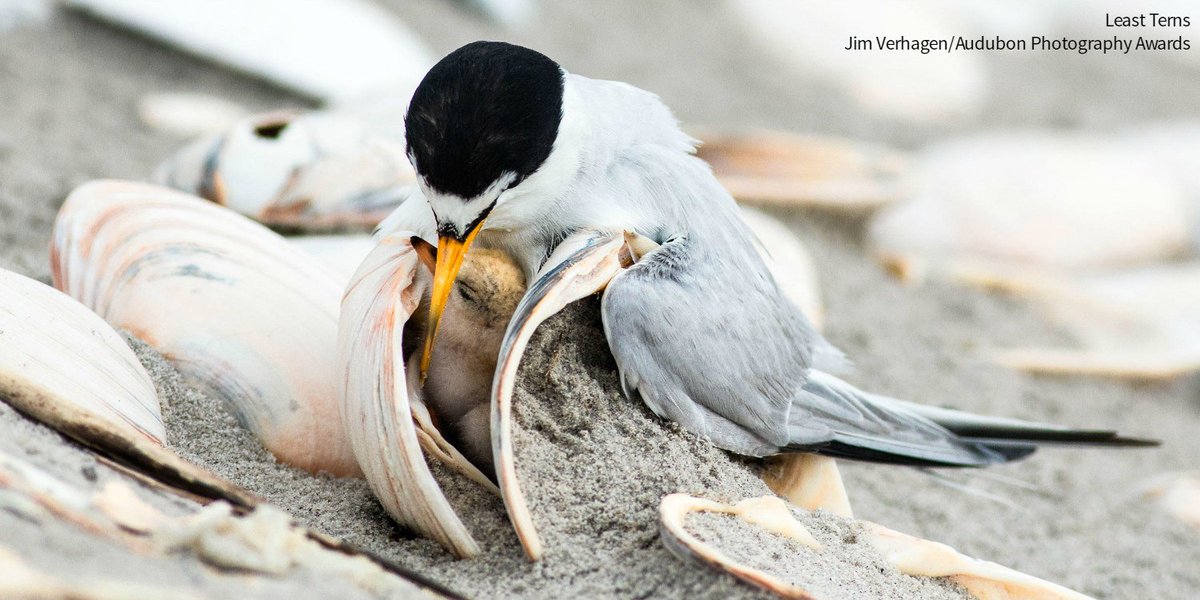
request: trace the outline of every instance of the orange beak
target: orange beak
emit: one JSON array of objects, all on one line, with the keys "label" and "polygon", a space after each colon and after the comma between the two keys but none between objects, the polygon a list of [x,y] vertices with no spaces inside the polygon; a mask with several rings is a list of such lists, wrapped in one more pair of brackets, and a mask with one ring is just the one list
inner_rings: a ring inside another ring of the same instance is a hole
[{"label": "orange beak", "polygon": [[427,333],[420,365],[420,376],[423,383],[427,374],[431,359],[435,339],[443,312],[466,254],[476,236],[483,226],[482,220],[468,234],[464,240],[460,241],[450,236],[440,236],[438,245],[428,322]]}]

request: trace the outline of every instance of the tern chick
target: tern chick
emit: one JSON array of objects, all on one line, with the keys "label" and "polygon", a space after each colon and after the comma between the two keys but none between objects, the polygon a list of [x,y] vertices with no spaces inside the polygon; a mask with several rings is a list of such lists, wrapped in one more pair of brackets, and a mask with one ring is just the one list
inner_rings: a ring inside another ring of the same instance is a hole
[{"label": "tern chick", "polygon": [[492,472],[492,450],[490,432],[489,393],[502,339],[508,322],[525,290],[524,277],[515,263],[503,252],[480,248],[465,261],[456,281],[454,291],[446,306],[447,321],[438,336],[424,389],[426,401],[440,422],[446,435],[470,461],[486,473]]}]

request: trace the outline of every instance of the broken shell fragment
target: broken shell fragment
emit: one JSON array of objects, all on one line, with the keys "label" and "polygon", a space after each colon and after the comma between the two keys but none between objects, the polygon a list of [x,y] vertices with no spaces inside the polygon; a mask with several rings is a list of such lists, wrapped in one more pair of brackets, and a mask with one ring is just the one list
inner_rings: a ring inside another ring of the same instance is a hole
[{"label": "broken shell fragment", "polygon": [[952,279],[994,291],[1008,293],[1029,302],[1049,320],[1067,329],[1078,341],[1079,347],[1032,347],[1005,349],[994,354],[997,363],[1016,369],[1038,373],[1095,375],[1146,380],[1160,380],[1174,378],[1200,369],[1200,345],[1197,341],[1197,332],[1200,328],[1200,311],[1193,300],[1200,294],[1200,263],[1188,262],[1122,270],[1081,274],[983,261],[961,260],[941,267]]},{"label": "broken shell fragment", "polygon": [[835,138],[789,134],[780,132],[752,132],[743,134],[704,134],[696,155],[710,164],[719,181],[740,202],[787,207],[809,207],[839,210],[869,212],[902,197],[902,181],[907,163],[900,153],[885,147]]},{"label": "broken shell fragment", "polygon": [[1151,499],[1164,511],[1200,532],[1200,472],[1170,474],[1158,477],[1145,486],[1143,492],[1144,496]]},{"label": "broken shell fragment", "polygon": [[154,385],[130,348],[116,331],[85,306],[49,286],[5,270],[0,270],[0,398],[27,416],[120,463],[149,474],[163,482],[207,498],[223,498],[241,506],[257,502],[251,494],[183,460],[164,447],[166,435]]},{"label": "broken shell fragment", "polygon": [[69,421],[79,423],[79,427],[121,436],[138,438],[159,446],[165,443],[166,435],[155,389],[151,379],[120,335],[84,306],[49,286],[9,271],[0,270],[0,393],[15,407],[41,421]]},{"label": "broken shell fragment", "polygon": [[995,563],[965,556],[947,545],[910,536],[873,523],[862,521],[866,528],[868,541],[882,553],[888,562],[901,572],[912,576],[946,577],[964,588],[975,597],[984,600],[1088,600],[1088,596],[1050,582],[1014,570]]},{"label": "broken shell fragment", "polygon": [[[459,557],[471,557],[481,550],[442,490],[426,460],[435,460],[454,472],[498,494],[495,484],[442,434],[438,407],[427,404],[413,353],[421,344],[425,331],[417,315],[427,310],[427,295],[432,279],[409,235],[395,234],[383,237],[358,270],[343,299],[338,348],[341,378],[340,407],[354,453],[377,499],[396,520],[433,539]],[[490,375],[493,363],[445,370],[437,363],[452,357],[446,352],[437,352],[442,343],[452,343],[457,334],[444,331],[436,344],[429,377],[469,378],[468,374],[482,371]],[[461,313],[480,309],[457,294],[447,306],[447,326],[470,326],[476,319]],[[443,400],[461,391],[427,383],[432,399]],[[452,402],[470,412],[469,398],[457,398]],[[459,420],[445,410],[448,428]],[[463,275],[469,279],[474,271],[464,267]],[[475,399],[476,404],[486,403],[487,395]],[[481,284],[475,292],[486,292]],[[467,258],[476,261],[479,253]],[[488,435],[487,429],[475,434]]]},{"label": "broken shell fragment", "polygon": [[186,146],[160,166],[154,177],[158,182],[221,204],[271,227],[310,230],[371,230],[407,196],[406,187],[416,179],[405,153],[402,137],[372,130],[363,119],[346,113],[278,111],[247,117],[220,134],[198,140]]},{"label": "broken shell fragment", "polygon": [[340,286],[301,251],[264,227],[211,203],[157,186],[117,181],[96,181],[76,189],[66,201],[55,224],[51,261],[55,284],[114,325],[130,331],[167,357],[183,374],[224,401],[244,425],[280,460],[304,469],[340,475],[358,474],[335,404],[334,357]]},{"label": "broken shell fragment", "polygon": [[189,137],[213,134],[226,129],[247,116],[246,109],[224,98],[197,93],[161,92],[144,95],[138,102],[138,111],[141,121],[150,128],[170,134]]},{"label": "broken shell fragment", "polygon": [[800,600],[816,600],[809,592],[761,570],[737,564],[724,553],[694,536],[685,527],[686,516],[694,512],[715,512],[733,515],[749,523],[761,526],[767,531],[790,538],[817,551],[822,547],[791,514],[786,504],[780,499],[770,496],[744,500],[733,506],[682,494],[671,494],[662,499],[659,510],[660,528],[663,542],[672,553],[685,560],[691,560],[728,573],[739,579],[785,598]]},{"label": "broken shell fragment", "polygon": [[1043,134],[1011,134],[974,137],[942,144],[927,151],[914,166],[913,198],[876,214],[868,233],[873,251],[886,266],[909,278],[919,278],[925,270],[936,272],[940,263],[949,259],[989,260],[1064,269],[1112,267],[1176,256],[1189,247],[1193,211],[1181,189],[1163,169],[1135,151],[1094,139]]},{"label": "broken shell fragment", "polygon": [[[732,506],[683,494],[671,494],[662,499],[659,513],[663,543],[680,558],[699,562],[785,598],[819,600],[821,596],[786,581],[782,576],[739,563],[719,548],[701,540],[686,529],[686,518],[690,513],[713,512],[732,515],[769,533],[791,539],[820,553],[826,551],[797,520],[785,502],[772,496],[744,500]],[[870,522],[858,521],[863,527],[863,534],[859,536],[881,554],[886,563],[905,575],[946,578],[981,600],[1086,600],[1087,596],[1057,585],[993,563],[964,556],[949,546],[903,534]]]},{"label": "broken shell fragment", "polygon": [[821,509],[846,518],[853,518],[853,512],[835,459],[814,454],[788,453],[765,459],[761,476],[771,490],[798,507],[812,511]]}]

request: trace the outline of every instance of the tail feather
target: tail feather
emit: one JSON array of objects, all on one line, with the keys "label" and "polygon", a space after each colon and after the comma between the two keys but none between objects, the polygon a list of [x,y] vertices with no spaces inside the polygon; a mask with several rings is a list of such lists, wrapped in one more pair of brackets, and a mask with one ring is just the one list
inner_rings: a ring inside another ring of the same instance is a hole
[{"label": "tail feather", "polygon": [[1071,428],[1057,425],[978,415],[956,410],[923,405],[865,392],[827,373],[812,369],[800,395],[794,400],[789,418],[789,450],[818,453],[832,457],[911,466],[974,467],[1019,460],[1031,454],[1041,445],[1049,443],[1127,447],[1158,446],[1157,441],[1119,436],[1115,431]]},{"label": "tail feather", "polygon": [[1115,430],[1077,429],[1054,424],[1025,421],[1011,418],[984,416],[957,410],[926,405],[873,395],[874,398],[935,422],[964,439],[985,443],[989,445],[1018,444],[1022,442],[1051,443],[1124,447],[1152,447],[1160,445],[1159,441],[1122,436]]}]

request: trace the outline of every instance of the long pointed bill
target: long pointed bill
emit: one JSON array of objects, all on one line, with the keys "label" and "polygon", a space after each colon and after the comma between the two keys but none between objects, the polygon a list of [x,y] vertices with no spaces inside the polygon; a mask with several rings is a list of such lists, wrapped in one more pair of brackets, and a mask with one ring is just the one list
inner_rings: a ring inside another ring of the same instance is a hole
[{"label": "long pointed bill", "polygon": [[450,236],[439,236],[427,330],[422,358],[420,364],[420,381],[424,383],[430,363],[435,339],[443,312],[466,253],[483,225],[483,220],[468,233],[464,241],[460,241]]}]

